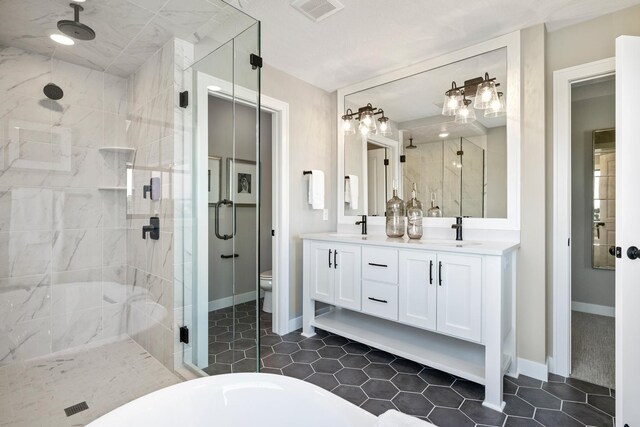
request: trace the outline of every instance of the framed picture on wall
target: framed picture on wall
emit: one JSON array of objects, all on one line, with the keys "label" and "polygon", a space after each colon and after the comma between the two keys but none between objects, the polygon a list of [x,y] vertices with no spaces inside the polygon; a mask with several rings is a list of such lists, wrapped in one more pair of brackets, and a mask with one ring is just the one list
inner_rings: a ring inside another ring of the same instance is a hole
[{"label": "framed picture on wall", "polygon": [[256,162],[238,159],[227,159],[228,184],[229,198],[238,206],[256,206],[257,194],[258,189],[257,172]]},{"label": "framed picture on wall", "polygon": [[209,204],[215,204],[219,202],[221,198],[222,165],[222,158],[220,157],[208,156],[208,174],[207,178],[208,192],[208,200]]}]

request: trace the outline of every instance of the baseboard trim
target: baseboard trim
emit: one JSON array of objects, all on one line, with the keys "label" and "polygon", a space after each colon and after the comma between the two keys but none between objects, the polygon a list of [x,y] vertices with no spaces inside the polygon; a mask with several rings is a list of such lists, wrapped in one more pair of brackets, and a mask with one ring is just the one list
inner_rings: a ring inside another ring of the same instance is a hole
[{"label": "baseboard trim", "polygon": [[518,373],[530,377],[543,381],[548,381],[548,368],[547,364],[540,363],[521,358],[518,358]]},{"label": "baseboard trim", "polygon": [[615,317],[615,307],[586,303],[573,301],[571,304],[572,311],[575,311],[604,316],[611,317]]},{"label": "baseboard trim", "polygon": [[215,300],[209,302],[208,307],[209,312],[224,308],[230,307],[235,304],[239,304],[251,301],[256,299],[256,291],[251,291],[246,293],[233,296],[227,297]]},{"label": "baseboard trim", "polygon": [[[300,316],[289,320],[289,328],[288,332],[291,332],[296,330],[302,328],[303,324],[303,320],[302,316]],[[316,310],[316,316],[324,314],[332,310],[332,306],[329,306]]]}]

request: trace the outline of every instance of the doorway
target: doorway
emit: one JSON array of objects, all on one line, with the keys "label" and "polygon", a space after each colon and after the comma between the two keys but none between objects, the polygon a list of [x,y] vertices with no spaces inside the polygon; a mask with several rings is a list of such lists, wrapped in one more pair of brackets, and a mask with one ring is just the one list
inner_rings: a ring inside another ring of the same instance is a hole
[{"label": "doorway", "polygon": [[615,265],[614,251],[610,251],[615,242],[615,63],[613,58],[554,72],[554,213],[553,292],[553,356],[550,360],[550,372],[611,388],[615,387]]}]

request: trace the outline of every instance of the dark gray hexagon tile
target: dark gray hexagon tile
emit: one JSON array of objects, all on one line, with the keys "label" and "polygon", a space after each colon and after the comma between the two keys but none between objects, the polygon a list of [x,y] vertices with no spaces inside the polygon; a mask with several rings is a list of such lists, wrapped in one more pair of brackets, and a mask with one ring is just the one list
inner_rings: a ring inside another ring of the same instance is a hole
[{"label": "dark gray hexagon tile", "polygon": [[232,372],[236,373],[243,372],[256,372],[257,359],[253,358],[246,358],[236,362],[232,364]]},{"label": "dark gray hexagon tile", "polygon": [[534,406],[538,408],[550,409],[554,409],[559,410],[561,407],[561,403],[560,399],[541,389],[536,388],[520,387],[517,392],[516,395],[520,397]]},{"label": "dark gray hexagon tile", "polygon": [[423,366],[415,362],[405,359],[401,359],[399,358],[392,362],[391,365],[394,369],[400,373],[417,374],[423,370]]},{"label": "dark gray hexagon tile", "polygon": [[347,354],[339,359],[340,363],[345,367],[361,369],[365,367],[370,363],[368,359],[361,355]]},{"label": "dark gray hexagon tile", "polygon": [[280,354],[291,354],[296,352],[300,350],[300,349],[297,343],[289,342],[282,342],[277,344],[273,345],[273,349],[275,353]]},{"label": "dark gray hexagon tile", "polygon": [[265,367],[278,368],[282,368],[292,363],[292,359],[289,355],[277,354],[272,354],[263,358],[262,359],[263,363]]},{"label": "dark gray hexagon tile", "polygon": [[234,324],[234,320],[231,318],[227,318],[223,319],[216,321],[216,326],[231,326]]},{"label": "dark gray hexagon tile", "polygon": [[208,335],[211,336],[216,336],[222,333],[227,332],[229,331],[228,327],[224,326],[210,326],[208,330]]},{"label": "dark gray hexagon tile", "polygon": [[587,402],[591,405],[600,410],[608,414],[608,415],[615,416],[615,399],[611,397],[607,396],[595,395],[589,395]]},{"label": "dark gray hexagon tile", "polygon": [[371,351],[371,348],[367,345],[356,342],[351,342],[347,344],[346,344],[342,347],[346,352],[347,353],[352,354],[363,355]]},{"label": "dark gray hexagon tile", "polygon": [[356,405],[359,406],[365,402],[368,398],[367,397],[360,387],[341,384],[331,391],[339,396]]},{"label": "dark gray hexagon tile", "polygon": [[325,344],[322,340],[318,339],[309,338],[299,342],[298,345],[299,345],[301,349],[310,350],[317,350],[320,348],[324,347]]},{"label": "dark gray hexagon tile", "polygon": [[345,368],[335,374],[336,379],[342,384],[356,386],[360,386],[370,379],[361,369]]},{"label": "dark gray hexagon tile", "polygon": [[370,362],[375,363],[390,363],[397,358],[389,353],[379,350],[374,349],[364,355]]},{"label": "dark gray hexagon tile", "polygon": [[430,368],[424,368],[418,375],[429,384],[433,385],[444,386],[451,386],[455,380],[453,376],[449,374],[439,370]]},{"label": "dark gray hexagon tile", "polygon": [[349,342],[346,338],[339,336],[335,335],[331,335],[322,339],[326,346],[342,346],[348,343]]},{"label": "dark gray hexagon tile", "polygon": [[239,339],[231,343],[232,348],[236,350],[246,350],[250,348],[255,347],[256,343],[256,341],[255,340],[247,339]]},{"label": "dark gray hexagon tile", "polygon": [[316,351],[310,350],[299,350],[291,354],[291,358],[292,358],[294,362],[307,363],[311,363],[319,359],[320,357]]},{"label": "dark gray hexagon tile", "polygon": [[561,411],[555,410],[541,409],[537,409],[535,414],[534,419],[542,424],[547,427],[584,427],[584,424],[578,421]]},{"label": "dark gray hexagon tile", "polygon": [[530,418],[525,418],[512,416],[508,416],[505,422],[504,427],[544,427],[540,423]]},{"label": "dark gray hexagon tile", "polygon": [[280,336],[276,335],[267,335],[265,336],[260,338],[260,344],[263,345],[272,346],[281,342],[282,342],[282,340]]},{"label": "dark gray hexagon tile", "polygon": [[475,423],[463,413],[457,409],[443,408],[437,407],[429,414],[428,418],[432,423],[439,427],[474,427]]},{"label": "dark gray hexagon tile", "polygon": [[371,379],[365,383],[362,387],[363,391],[371,398],[391,400],[399,391],[390,381],[383,380]]},{"label": "dark gray hexagon tile", "polygon": [[409,415],[425,417],[430,413],[434,406],[423,395],[415,393],[401,392],[394,397],[392,401],[399,411]]},{"label": "dark gray hexagon tile", "polygon": [[209,349],[209,354],[217,354],[221,353],[230,349],[230,344],[226,342],[210,342],[208,347]]},{"label": "dark gray hexagon tile", "polygon": [[407,391],[417,393],[421,393],[427,388],[427,383],[418,376],[414,374],[409,374],[399,373],[390,380],[399,390],[403,391]]},{"label": "dark gray hexagon tile", "polygon": [[318,354],[323,358],[338,359],[346,354],[346,353],[341,347],[333,346],[326,346],[318,350]]},{"label": "dark gray hexagon tile", "polygon": [[457,379],[451,387],[462,396],[467,399],[484,400],[485,392],[484,386],[467,380]]},{"label": "dark gray hexagon tile", "polygon": [[234,327],[234,328],[236,332],[243,332],[251,330],[252,330],[256,331],[252,328],[252,324],[239,324]]},{"label": "dark gray hexagon tile", "polygon": [[495,426],[501,426],[505,420],[506,414],[484,407],[481,401],[477,400],[465,400],[460,408],[462,412],[474,421],[479,424]]},{"label": "dark gray hexagon tile", "polygon": [[304,379],[312,375],[314,372],[312,368],[309,364],[303,363],[292,363],[282,368],[282,373],[287,376],[296,378],[300,379]]},{"label": "dark gray hexagon tile", "polygon": [[222,374],[232,373],[231,372],[231,365],[229,364],[212,364],[207,367],[203,369],[204,372],[211,376]]},{"label": "dark gray hexagon tile", "polygon": [[280,369],[274,368],[262,367],[260,370],[261,373],[265,373],[272,374],[282,375],[282,371]]},{"label": "dark gray hexagon tile", "polygon": [[589,383],[578,379],[572,378],[567,378],[566,383],[586,393],[591,394],[605,395],[606,396],[610,395],[610,392],[608,388],[594,384]]},{"label": "dark gray hexagon tile", "polygon": [[271,354],[273,354],[273,350],[271,346],[261,345],[260,348],[260,355],[261,357],[265,357]]},{"label": "dark gray hexagon tile", "polygon": [[462,403],[464,398],[457,393],[449,387],[439,386],[432,386],[430,385],[423,393],[424,396],[436,406],[440,407],[459,408]]},{"label": "dark gray hexagon tile", "polygon": [[565,400],[579,402],[586,402],[586,394],[583,392],[565,383],[553,382],[543,384],[542,389],[555,396],[562,400]]},{"label": "dark gray hexagon tile", "polygon": [[521,386],[535,388],[540,388],[542,385],[542,381],[523,375],[519,375],[517,379],[509,376],[504,377],[508,380],[512,382],[516,385]]},{"label": "dark gray hexagon tile", "polygon": [[301,333],[297,331],[293,331],[295,332],[292,332],[282,336],[282,340],[286,342],[299,342],[305,340],[306,338],[305,336],[301,335]]},{"label": "dark gray hexagon tile", "polygon": [[216,355],[216,363],[223,363],[230,364],[245,358],[244,352],[235,350],[229,350]]},{"label": "dark gray hexagon tile", "polygon": [[337,360],[333,359],[319,359],[311,364],[315,372],[333,374],[337,372],[343,368],[341,364]]},{"label": "dark gray hexagon tile", "polygon": [[392,368],[386,364],[376,363],[372,363],[364,368],[364,372],[370,377],[376,379],[383,379],[388,380],[394,377],[398,373]]},{"label": "dark gray hexagon tile", "polygon": [[330,391],[339,385],[338,381],[335,378],[332,374],[315,373],[304,380]]},{"label": "dark gray hexagon tile", "polygon": [[548,382],[555,382],[564,383],[566,380],[566,378],[557,374],[549,373],[548,376]]},{"label": "dark gray hexagon tile", "polygon": [[612,417],[597,409],[585,403],[563,402],[562,411],[567,414],[583,423],[590,425],[595,425],[601,427],[613,427],[613,421]]},{"label": "dark gray hexagon tile", "polygon": [[532,418],[534,414],[535,408],[530,404],[517,396],[508,394],[504,394],[503,397],[506,404],[504,410],[505,414],[514,416]]},{"label": "dark gray hexagon tile", "polygon": [[392,402],[388,400],[374,399],[369,399],[361,405],[361,408],[371,413],[376,416],[378,416],[384,413],[389,410],[398,410]]}]

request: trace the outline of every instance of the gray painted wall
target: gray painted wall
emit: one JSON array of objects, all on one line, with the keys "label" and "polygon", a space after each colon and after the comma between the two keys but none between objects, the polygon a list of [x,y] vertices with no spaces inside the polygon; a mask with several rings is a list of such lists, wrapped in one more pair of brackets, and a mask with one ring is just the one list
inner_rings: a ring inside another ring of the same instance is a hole
[{"label": "gray painted wall", "polygon": [[[214,232],[216,216],[214,206],[209,207],[209,301],[253,291],[255,291],[256,261],[258,250],[255,244],[257,207],[237,207],[236,217],[237,225],[237,233],[234,239],[224,241],[216,238]],[[227,160],[233,156],[233,104],[229,101],[209,95],[208,121],[209,131],[209,156],[222,157],[221,197],[228,197]],[[271,178],[271,114],[262,111],[261,116],[261,147],[262,177],[269,179],[262,183],[261,201],[269,207],[261,207],[261,233],[260,237],[261,253],[261,270],[271,269]],[[256,162],[255,131],[256,109],[235,103],[235,136],[236,140],[235,158]],[[221,233],[230,234],[232,221],[230,207],[220,207],[220,223]],[[221,259],[221,254],[239,254],[235,261],[235,278],[233,274],[234,266],[232,259]],[[232,285],[235,279],[235,290]]]},{"label": "gray painted wall", "polygon": [[490,218],[507,218],[507,150],[506,125],[488,129],[487,138],[487,143],[486,166],[487,172],[486,199],[486,208],[485,217]]},{"label": "gray painted wall", "polygon": [[[571,162],[572,196],[571,205],[572,237],[573,243],[571,248],[572,296],[573,301],[614,307],[615,303],[615,272],[610,270],[592,269],[591,245],[592,241],[593,171],[592,146],[592,131],[598,129],[610,128],[615,126],[615,95],[606,95],[572,102],[572,123]],[[576,88],[571,92],[576,93]]]}]

